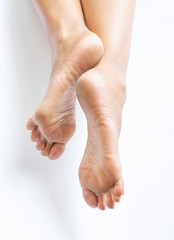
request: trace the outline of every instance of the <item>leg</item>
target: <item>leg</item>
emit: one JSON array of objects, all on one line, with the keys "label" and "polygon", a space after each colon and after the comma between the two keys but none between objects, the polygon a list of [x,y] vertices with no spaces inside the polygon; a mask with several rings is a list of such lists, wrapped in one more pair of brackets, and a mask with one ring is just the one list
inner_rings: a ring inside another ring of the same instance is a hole
[{"label": "leg", "polygon": [[125,83],[126,70],[128,61],[133,16],[135,0],[82,0],[82,4],[87,25],[90,30],[98,34],[103,43],[104,49],[104,55],[102,59],[96,67],[83,74],[78,81],[76,86],[77,96],[80,103],[86,115],[88,123],[88,139],[86,148],[79,170],[79,176],[84,198],[89,205],[95,207],[97,206],[101,209],[105,209],[106,204],[110,208],[114,208],[114,201],[119,202],[120,198],[124,191],[124,187],[118,150],[118,142],[121,126],[121,115],[126,96]]},{"label": "leg", "polygon": [[36,148],[41,151],[42,155],[47,156],[51,159],[56,159],[63,153],[66,143],[72,136],[75,130],[75,99],[76,95],[75,90],[75,85],[78,78],[85,72],[95,66],[102,56],[103,52],[103,47],[101,42],[97,35],[89,31],[85,26],[80,4],[78,0],[49,0],[32,0],[33,3],[40,18],[48,37],[52,53],[52,69],[49,86],[44,98],[36,110],[33,117],[28,120],[27,127],[32,132],[31,137],[32,141],[36,142]]}]

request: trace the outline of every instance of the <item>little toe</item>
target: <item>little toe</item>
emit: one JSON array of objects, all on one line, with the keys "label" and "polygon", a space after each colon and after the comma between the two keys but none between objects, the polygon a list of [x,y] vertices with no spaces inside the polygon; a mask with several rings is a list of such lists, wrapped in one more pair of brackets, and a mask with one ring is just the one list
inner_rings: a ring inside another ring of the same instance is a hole
[{"label": "little toe", "polygon": [[83,189],[83,197],[86,202],[90,207],[95,208],[97,207],[98,203],[98,199],[95,193],[94,194],[91,190],[87,189]]},{"label": "little toe", "polygon": [[106,208],[106,203],[105,194],[101,194],[103,195],[98,196],[98,208],[101,210],[105,210]]},{"label": "little toe", "polygon": [[35,127],[31,134],[31,141],[36,142],[38,142],[40,139],[40,132],[37,125],[36,127],[35,125]]},{"label": "little toe", "polygon": [[36,125],[33,120],[34,119],[30,118],[27,123],[26,126],[27,129],[32,131],[32,129],[33,131]]},{"label": "little toe", "polygon": [[41,152],[41,154],[44,156],[48,156],[50,154],[50,150],[51,150],[53,144],[48,142],[45,143],[45,147]]},{"label": "little toe", "polygon": [[49,157],[50,160],[55,160],[60,157],[63,153],[65,149],[65,145],[67,144],[61,143],[54,143],[52,146],[48,157]]},{"label": "little toe", "polygon": [[113,209],[114,209],[114,203],[115,205],[113,198],[112,199],[112,195],[111,191],[108,191],[106,194],[106,204],[108,208]]}]

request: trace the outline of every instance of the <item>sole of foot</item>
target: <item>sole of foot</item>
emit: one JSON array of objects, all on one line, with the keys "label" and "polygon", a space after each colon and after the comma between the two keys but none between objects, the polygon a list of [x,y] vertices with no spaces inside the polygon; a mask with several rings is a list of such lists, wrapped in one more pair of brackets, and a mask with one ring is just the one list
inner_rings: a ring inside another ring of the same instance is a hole
[{"label": "sole of foot", "polygon": [[121,114],[125,99],[125,85],[115,70],[115,66],[109,65],[107,59],[105,62],[104,56],[100,63],[94,68],[83,74],[79,79],[76,85],[77,98],[86,116],[88,125],[88,138],[86,148],[79,169],[79,178],[83,193],[83,196],[88,205],[92,207],[97,207],[103,211],[106,207],[113,209],[114,207],[114,203],[119,201],[124,192],[124,182],[122,176],[121,165],[118,150],[118,141],[121,125]]},{"label": "sole of foot", "polygon": [[56,159],[61,156],[69,139],[73,136],[76,127],[75,120],[76,84],[77,80],[82,74],[95,66],[103,56],[103,46],[101,41],[98,36],[85,28],[77,33],[73,32],[72,36],[71,36],[60,43],[57,48],[58,55],[55,59],[51,74],[49,86],[44,98],[36,110],[33,116],[28,120],[27,129],[31,131],[31,140],[36,143],[37,150],[41,151],[42,155],[47,157],[52,160]]}]

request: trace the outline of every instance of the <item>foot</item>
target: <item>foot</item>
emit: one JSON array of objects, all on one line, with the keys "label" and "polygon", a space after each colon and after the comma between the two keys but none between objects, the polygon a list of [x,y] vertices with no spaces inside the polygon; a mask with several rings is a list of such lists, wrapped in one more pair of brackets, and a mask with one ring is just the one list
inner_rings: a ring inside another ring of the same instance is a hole
[{"label": "foot", "polygon": [[88,205],[92,207],[99,207],[99,209],[104,210],[107,206],[110,208],[114,208],[114,202],[119,202],[124,192],[124,187],[118,150],[118,141],[121,125],[121,114],[125,99],[125,85],[123,79],[116,71],[116,67],[103,57],[103,58],[97,66],[82,75],[77,82],[76,87],[77,96],[81,106],[83,109],[87,119],[88,125],[88,138],[85,151],[79,170],[79,179],[83,192],[83,196]]},{"label": "foot", "polygon": [[[49,86],[45,96],[38,108],[36,110],[33,117],[28,120],[27,127],[31,132],[31,140],[36,142],[36,148],[41,151],[41,155],[48,156],[50,160],[56,159],[64,152],[65,146],[69,139],[73,136],[75,129],[75,102],[76,96],[75,87],[77,79],[85,72],[94,67],[100,60],[103,54],[103,47],[101,42],[97,35],[84,28],[77,32],[74,30],[73,34],[65,39],[56,42],[56,50],[53,51],[54,54],[53,59],[53,66]],[[55,54],[56,51],[59,54]]]}]

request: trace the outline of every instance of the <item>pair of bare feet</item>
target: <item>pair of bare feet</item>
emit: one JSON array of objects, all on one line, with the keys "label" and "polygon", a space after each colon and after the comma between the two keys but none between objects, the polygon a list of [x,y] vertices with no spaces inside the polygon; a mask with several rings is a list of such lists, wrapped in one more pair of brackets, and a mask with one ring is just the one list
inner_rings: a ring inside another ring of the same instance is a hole
[{"label": "pair of bare feet", "polygon": [[36,148],[41,151],[41,154],[53,160],[61,156],[65,149],[66,144],[73,135],[75,130],[75,107],[76,95],[86,116],[88,125],[88,137],[86,149],[79,169],[79,176],[80,182],[83,192],[83,196],[88,205],[92,207],[97,207],[103,211],[106,207],[114,209],[114,203],[119,202],[124,190],[121,168],[118,151],[118,140],[121,124],[121,114],[125,99],[125,87],[121,82],[114,64],[104,52],[102,43],[98,36],[85,28],[80,33],[72,35],[71,37],[58,42],[58,53],[53,65],[50,81],[46,95],[32,117],[28,120],[27,127],[31,132],[31,140],[36,143]]}]

